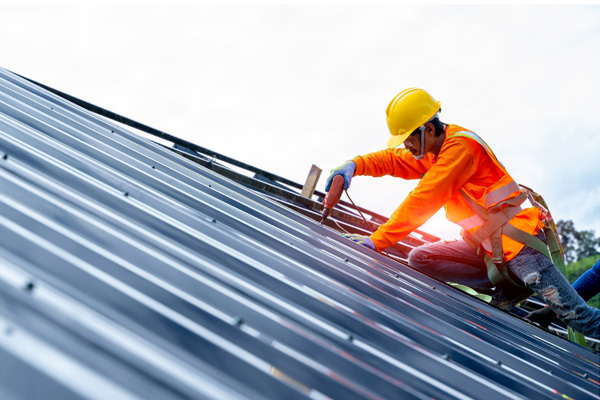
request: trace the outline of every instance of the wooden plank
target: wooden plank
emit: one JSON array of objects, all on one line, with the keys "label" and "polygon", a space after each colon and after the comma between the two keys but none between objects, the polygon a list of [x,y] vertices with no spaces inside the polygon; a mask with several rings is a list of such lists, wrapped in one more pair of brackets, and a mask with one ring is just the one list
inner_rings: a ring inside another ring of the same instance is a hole
[{"label": "wooden plank", "polygon": [[308,176],[304,185],[301,192],[301,196],[308,198],[311,198],[315,191],[316,186],[319,178],[322,171],[319,167],[313,164],[309,172]]}]

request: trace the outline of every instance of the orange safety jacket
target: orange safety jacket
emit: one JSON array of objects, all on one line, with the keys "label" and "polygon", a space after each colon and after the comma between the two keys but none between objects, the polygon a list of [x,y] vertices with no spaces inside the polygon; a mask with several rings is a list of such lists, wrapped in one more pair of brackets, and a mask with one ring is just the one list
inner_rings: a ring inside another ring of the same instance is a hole
[{"label": "orange safety jacket", "polygon": [[[394,212],[387,222],[383,224],[370,236],[376,248],[380,251],[401,240],[424,223],[444,205],[447,219],[461,226],[466,231],[473,234],[484,222],[467,202],[466,196],[473,202],[487,210],[499,203],[521,195],[520,188],[497,159],[487,144],[476,134],[457,125],[447,125],[445,139],[437,157],[429,153],[421,160],[416,160],[409,151],[403,148],[387,149],[353,158],[357,167],[354,175],[382,176],[389,175],[406,179],[420,179],[419,183]],[[540,217],[540,211],[534,207],[524,209],[512,207],[516,210],[509,215],[510,225],[530,235],[535,235],[544,225]],[[517,255],[525,245],[502,234],[501,239],[504,261],[509,261]],[[480,243],[488,255],[492,256],[492,245],[488,237]]]}]

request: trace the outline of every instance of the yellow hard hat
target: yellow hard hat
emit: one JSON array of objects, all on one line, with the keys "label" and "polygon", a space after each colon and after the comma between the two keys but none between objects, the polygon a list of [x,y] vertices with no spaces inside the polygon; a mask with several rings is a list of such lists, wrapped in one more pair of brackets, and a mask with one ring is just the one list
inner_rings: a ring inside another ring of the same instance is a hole
[{"label": "yellow hard hat", "polygon": [[422,89],[414,88],[410,88],[401,92],[391,101],[386,110],[386,118],[388,127],[392,136],[388,140],[386,144],[388,148],[394,148],[402,144],[411,133],[434,117],[441,107],[441,103],[433,98],[429,93]]}]

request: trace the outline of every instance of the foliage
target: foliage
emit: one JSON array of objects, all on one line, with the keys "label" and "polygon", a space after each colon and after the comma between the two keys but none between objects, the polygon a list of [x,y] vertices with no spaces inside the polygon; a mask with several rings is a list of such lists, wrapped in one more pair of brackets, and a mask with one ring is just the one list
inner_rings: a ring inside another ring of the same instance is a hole
[{"label": "foliage", "polygon": [[469,294],[478,298],[486,302],[490,302],[492,297],[488,295],[478,293],[477,291],[471,288],[457,283],[449,282],[447,283],[450,284],[450,285]]},{"label": "foliage", "polygon": [[[565,255],[566,267],[566,276],[570,283],[574,283],[576,279],[593,266],[600,258],[600,238],[596,238],[594,230],[582,231],[577,231],[572,220],[558,220],[556,224]],[[600,308],[600,293],[588,301],[587,303],[593,307]]]},{"label": "foliage", "polygon": [[[600,254],[596,254],[589,257],[583,258],[576,262],[571,263],[566,266],[566,270],[567,272],[566,276],[570,283],[574,283],[577,278],[593,266],[600,258]],[[600,294],[598,294],[588,301],[587,304],[600,309]]]},{"label": "foliage", "polygon": [[563,247],[566,263],[569,264],[587,257],[589,257],[600,253],[600,238],[596,238],[593,230],[576,231],[573,221],[569,220],[558,220],[556,223],[557,230]]}]

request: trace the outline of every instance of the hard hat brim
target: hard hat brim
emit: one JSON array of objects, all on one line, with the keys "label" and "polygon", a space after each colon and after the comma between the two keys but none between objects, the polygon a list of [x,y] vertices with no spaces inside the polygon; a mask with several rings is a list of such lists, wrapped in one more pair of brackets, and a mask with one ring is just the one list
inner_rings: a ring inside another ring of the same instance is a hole
[{"label": "hard hat brim", "polygon": [[407,133],[400,135],[391,135],[387,141],[386,146],[388,148],[395,148],[401,145],[412,132],[407,132]]}]

